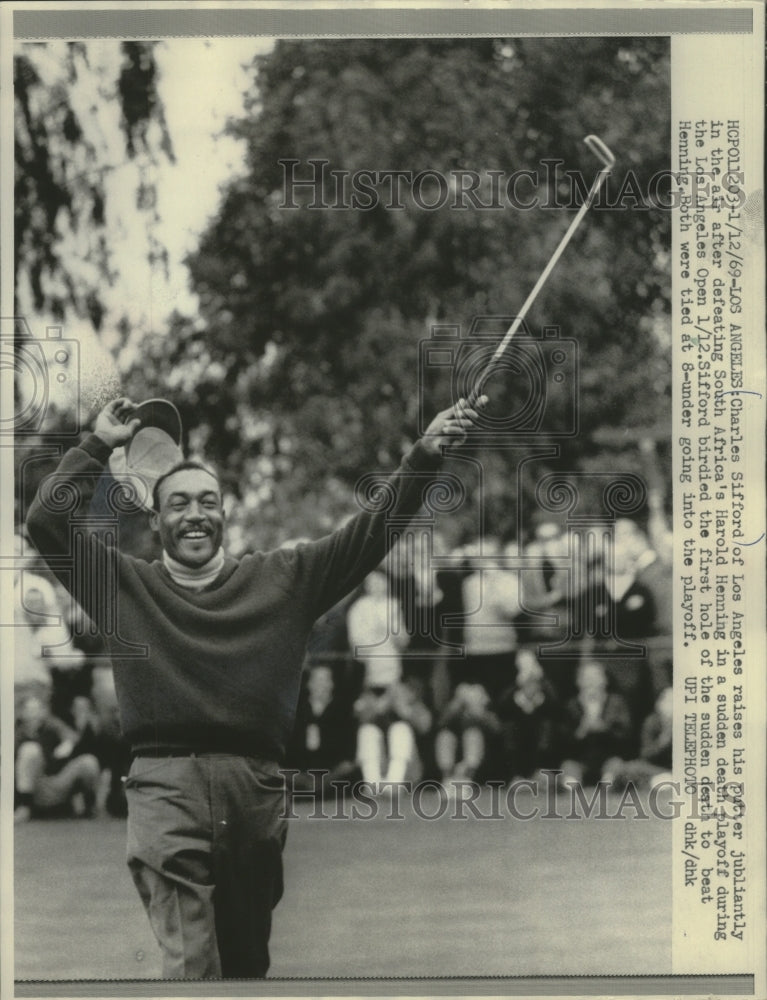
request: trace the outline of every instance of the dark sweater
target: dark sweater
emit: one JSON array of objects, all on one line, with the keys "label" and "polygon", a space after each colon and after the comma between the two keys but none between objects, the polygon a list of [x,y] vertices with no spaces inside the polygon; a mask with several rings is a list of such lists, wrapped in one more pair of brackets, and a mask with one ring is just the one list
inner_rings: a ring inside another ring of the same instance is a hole
[{"label": "dark sweater", "polygon": [[[425,488],[442,462],[416,443],[389,481],[393,503],[376,512],[362,511],[335,533],[292,549],[247,555],[238,560],[228,557],[220,574],[211,586],[198,593],[175,584],[161,561],[147,562],[121,553],[104,541],[109,532],[85,531],[82,519],[77,542],[77,519],[87,517],[90,501],[111,449],[92,434],[64,456],[57,471],[43,483],[30,508],[26,526],[37,549],[105,636],[113,666],[124,735],[135,748],[170,747],[216,750],[281,759],[294,722],[306,640],[314,621],[357,585],[382,560],[389,542],[387,528],[394,517],[400,525],[419,510]],[[99,582],[110,576],[110,564],[118,582],[110,588]],[[77,502],[66,503],[67,494]]]}]

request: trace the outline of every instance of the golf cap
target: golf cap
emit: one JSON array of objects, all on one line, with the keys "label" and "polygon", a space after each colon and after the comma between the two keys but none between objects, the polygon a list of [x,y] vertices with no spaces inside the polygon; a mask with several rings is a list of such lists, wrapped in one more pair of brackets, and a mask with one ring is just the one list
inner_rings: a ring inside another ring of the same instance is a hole
[{"label": "golf cap", "polygon": [[[175,406],[167,400],[158,398],[148,400],[141,404],[131,413],[126,416],[125,423],[138,419],[141,425],[137,434],[145,429],[152,428],[162,431],[169,437],[176,446],[180,446],[182,434],[182,427],[180,415]],[[136,436],[128,445],[129,452]]]},{"label": "golf cap", "polygon": [[182,427],[180,415],[173,404],[163,399],[150,399],[125,416],[125,422],[139,420],[141,425],[123,449],[115,449],[110,460],[110,467],[114,476],[132,487],[137,493],[136,501],[146,509],[152,509],[152,495],[156,481],[184,458],[181,447]]}]

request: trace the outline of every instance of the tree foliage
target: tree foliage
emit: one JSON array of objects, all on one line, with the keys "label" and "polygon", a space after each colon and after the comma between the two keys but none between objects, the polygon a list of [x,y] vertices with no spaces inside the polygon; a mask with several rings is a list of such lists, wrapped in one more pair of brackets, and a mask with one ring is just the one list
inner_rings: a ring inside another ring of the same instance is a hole
[{"label": "tree foliage", "polygon": [[[72,318],[89,320],[95,330],[101,331],[106,310],[103,290],[117,281],[111,244],[119,219],[109,209],[109,179],[127,160],[150,161],[162,154],[173,159],[173,151],[157,89],[154,42],[113,43],[120,64],[106,66],[95,57],[95,43],[24,43],[14,57],[15,141],[14,229],[15,237],[15,283],[17,312],[31,310],[59,321]],[[151,221],[156,211],[150,183],[143,183],[136,190],[135,207]],[[123,140],[116,139],[110,109],[116,108]],[[158,137],[149,139],[152,125]]]},{"label": "tree foliage", "polygon": [[[129,314],[132,305],[122,293],[114,245],[134,223],[140,237],[132,244],[145,252],[150,269],[153,255],[161,267],[165,250],[153,233],[160,215],[150,168],[160,159],[175,159],[157,87],[158,77],[154,42],[69,42],[19,43],[14,55],[14,217],[15,387],[20,432],[16,447],[17,519],[22,519],[40,478],[57,464],[55,447],[46,462],[39,457],[40,447],[61,446],[59,433],[90,419],[91,412],[120,391],[116,368],[111,353],[130,332]],[[27,362],[30,355],[44,365],[51,352],[36,349],[46,323],[62,324],[64,337],[78,341],[79,353],[70,353],[70,367],[62,387],[57,380],[61,367],[50,373],[47,393],[38,385],[38,367]],[[140,263],[134,259],[128,264],[135,274]]]},{"label": "tree foliage", "polygon": [[[664,444],[663,413],[669,404],[668,283],[669,212],[646,204],[653,178],[668,168],[668,42],[662,39],[512,39],[285,41],[257,62],[244,116],[229,127],[248,144],[248,171],[224,190],[221,208],[188,263],[201,306],[201,323],[178,321],[170,337],[155,342],[157,365],[171,365],[194,440],[233,472],[232,488],[242,494],[246,483],[273,500],[290,533],[330,518],[333,498],[371,466],[390,467],[417,432],[420,411],[430,414],[451,400],[450,372],[436,372],[419,382],[419,347],[437,323],[459,325],[465,333],[476,316],[514,317],[572,218],[570,169],[588,186],[598,167],[582,143],[585,133],[598,133],[619,156],[602,205],[591,211],[527,318],[532,335],[552,326],[577,343],[580,360],[577,407],[581,433],[561,441],[561,468],[604,466],[606,446],[631,451],[644,432]],[[462,169],[482,175],[481,198],[487,204],[490,172],[536,171],[537,178],[517,190],[539,207],[482,209],[463,202],[430,211],[417,205],[403,187],[404,207],[388,207],[391,180],[380,180],[377,203],[368,209],[308,208],[316,193],[305,187],[292,192],[297,208],[285,207],[285,159],[296,160],[295,178],[312,176],[311,159],[327,161],[325,199],[332,204],[336,194],[330,171],[437,171],[449,178]],[[494,416],[513,411],[528,390],[511,372],[489,382]],[[538,436],[545,443],[570,417],[553,405]],[[494,484],[511,475],[511,458],[485,458]],[[493,530],[510,531],[515,508],[498,503]],[[248,523],[263,527],[264,508],[254,501]]]}]

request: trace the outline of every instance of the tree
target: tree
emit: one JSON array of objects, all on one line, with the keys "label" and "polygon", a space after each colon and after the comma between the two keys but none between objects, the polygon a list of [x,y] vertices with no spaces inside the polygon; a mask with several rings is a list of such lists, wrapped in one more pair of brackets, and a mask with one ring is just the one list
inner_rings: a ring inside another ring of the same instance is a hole
[{"label": "tree", "polygon": [[[55,441],[60,430],[88,422],[90,412],[119,392],[119,376],[110,349],[116,350],[132,330],[134,303],[118,296],[119,273],[113,254],[115,241],[136,226],[136,244],[147,256],[147,268],[164,268],[165,251],[156,234],[159,215],[152,169],[160,156],[173,161],[173,151],[158,92],[154,42],[48,42],[19,44],[14,57],[15,164],[14,203],[15,387],[18,413],[31,418],[17,421],[19,436],[16,460],[20,520],[41,476],[55,464],[54,452],[47,462],[39,460],[39,446]],[[60,324],[65,338],[78,340],[79,372],[68,370],[65,391],[51,372],[47,393],[38,397],[36,358],[44,359],[49,352],[37,349],[47,324]],[[45,401],[38,418],[39,399]]]},{"label": "tree", "polygon": [[[235,476],[233,489],[254,479],[290,525],[303,497],[313,500],[315,530],[334,507],[326,502],[373,464],[392,466],[417,430],[419,411],[432,412],[450,398],[449,372],[417,384],[419,348],[436,323],[460,325],[465,332],[475,316],[513,317],[566,228],[579,184],[565,170],[580,167],[587,185],[597,168],[580,142],[585,132],[597,132],[621,158],[607,189],[612,208],[595,209],[556,270],[529,319],[531,332],[554,326],[577,343],[581,362],[577,406],[582,433],[561,441],[562,469],[601,461],[605,445],[591,436],[602,427],[656,425],[657,412],[669,403],[668,312],[669,212],[646,204],[653,178],[668,167],[669,102],[668,43],[663,39],[526,39],[366,40],[279,42],[271,54],[258,59],[244,117],[230,128],[248,144],[248,172],[225,190],[221,208],[189,262],[203,322],[178,322],[173,337],[159,344],[160,355],[180,371],[205,363],[199,381],[187,380],[188,419],[200,442]],[[538,196],[537,208],[482,209],[458,198],[430,211],[440,188],[422,188],[420,204],[406,185],[401,208],[395,208],[390,171],[433,172],[460,186],[456,171],[473,170],[481,177],[480,196],[487,200],[493,170],[508,175],[523,168],[538,171],[527,194]],[[324,161],[324,201],[331,206],[337,194],[333,171],[377,171],[370,207],[353,210],[308,207],[318,194],[305,186],[286,194],[286,170],[301,180],[313,176],[311,160]],[[491,384],[497,416],[520,406],[527,391],[523,379],[502,377]],[[571,417],[563,399],[546,413],[539,438],[550,441]],[[510,531],[514,508],[497,512],[493,530]],[[492,460],[494,483],[510,473],[509,463]],[[264,507],[254,500],[249,523],[256,528]]]},{"label": "tree", "polygon": [[162,247],[152,245],[151,227],[157,214],[152,182],[141,174],[159,153],[173,159],[172,148],[156,86],[154,43],[136,42],[112,43],[122,60],[117,76],[102,51],[81,42],[23,44],[14,59],[15,135],[15,281],[17,313],[47,313],[60,322],[72,317],[89,319],[95,331],[101,331],[105,312],[103,288],[114,283],[116,276],[110,250],[110,225],[120,224],[109,204],[110,177],[129,160],[134,162],[139,172],[134,204],[149,225],[150,252],[162,259]]}]

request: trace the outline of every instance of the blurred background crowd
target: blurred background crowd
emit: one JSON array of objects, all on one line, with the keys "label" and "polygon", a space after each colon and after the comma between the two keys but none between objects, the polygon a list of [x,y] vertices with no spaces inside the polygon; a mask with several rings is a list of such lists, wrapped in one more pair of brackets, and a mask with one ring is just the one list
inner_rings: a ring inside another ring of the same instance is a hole
[{"label": "blurred background crowd", "polygon": [[[672,606],[669,539],[664,526],[651,522],[649,534],[633,521],[619,518],[609,530],[608,558],[590,556],[581,572],[573,573],[573,538],[556,522],[541,522],[526,545],[485,536],[444,552],[440,536],[407,533],[363,584],[317,623],[309,641],[295,729],[284,763],[295,789],[337,795],[351,782],[439,781],[453,795],[459,781],[505,781],[533,777],[544,768],[561,771],[558,781],[589,786],[603,780],[620,789],[630,781],[642,788],[667,775],[671,767]],[[122,742],[111,668],[88,622],[43,566],[32,558],[16,578],[16,817],[126,815],[122,781],[130,762],[130,748]],[[527,568],[509,568],[521,555]]]}]

